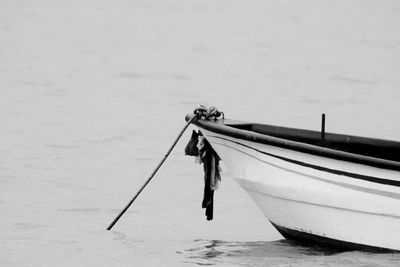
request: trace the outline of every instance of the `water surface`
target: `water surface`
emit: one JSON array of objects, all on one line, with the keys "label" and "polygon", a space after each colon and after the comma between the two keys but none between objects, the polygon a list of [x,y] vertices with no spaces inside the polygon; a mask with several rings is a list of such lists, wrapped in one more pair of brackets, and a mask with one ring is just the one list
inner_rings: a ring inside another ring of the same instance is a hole
[{"label": "water surface", "polygon": [[[327,113],[327,131],[400,140],[399,116],[400,112],[400,6],[398,1],[206,1],[153,0],[125,1],[60,1],[39,0],[35,1],[1,1],[0,6],[0,116],[2,125],[0,140],[0,266],[181,266],[204,265],[233,266],[398,266],[399,254],[373,254],[361,252],[341,253],[303,247],[283,240],[224,169],[221,189],[216,191],[215,221],[207,222],[201,209],[202,191],[202,167],[183,155],[184,141],[180,143],[149,186],[111,232],[104,230],[134,194],[162,157],[184,123],[184,115],[201,103],[213,104],[226,113],[226,117],[310,129],[320,129],[320,113]],[[189,140],[189,131],[182,139]]]}]

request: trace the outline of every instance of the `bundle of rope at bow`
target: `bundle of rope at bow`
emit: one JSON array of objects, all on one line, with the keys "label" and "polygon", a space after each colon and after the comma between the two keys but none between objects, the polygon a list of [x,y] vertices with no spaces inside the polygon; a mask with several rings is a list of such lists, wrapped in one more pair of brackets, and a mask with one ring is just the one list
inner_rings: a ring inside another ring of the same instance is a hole
[{"label": "bundle of rope at bow", "polygon": [[[214,196],[214,192],[218,187],[219,183],[221,182],[221,178],[219,164],[220,158],[203,135],[200,130],[198,131],[193,130],[191,138],[185,148],[185,155],[194,156],[196,163],[203,164],[204,174],[204,190],[202,204],[202,208],[205,209],[205,214],[208,221],[213,219]],[[222,116],[223,119],[225,115],[214,107],[207,107],[202,105],[194,110],[194,114],[196,114],[198,119],[211,120],[217,120]]]}]

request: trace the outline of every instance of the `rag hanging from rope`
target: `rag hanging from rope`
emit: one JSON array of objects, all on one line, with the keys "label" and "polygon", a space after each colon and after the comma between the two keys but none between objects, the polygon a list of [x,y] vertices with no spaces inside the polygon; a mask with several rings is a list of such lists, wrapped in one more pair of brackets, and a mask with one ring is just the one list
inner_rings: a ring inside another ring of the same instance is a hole
[{"label": "rag hanging from rope", "polygon": [[[203,165],[204,171],[204,191],[203,195],[202,208],[206,208],[205,214],[208,221],[213,219],[214,191],[217,189],[221,179],[219,164],[220,159],[209,143],[204,137],[200,131],[199,132],[193,131],[191,138],[185,149],[185,155],[196,156],[196,161]],[[201,106],[195,110],[194,113],[197,114],[198,118],[207,120],[211,119],[215,120],[220,117],[224,113],[218,111],[215,107],[208,108],[204,106]]]}]

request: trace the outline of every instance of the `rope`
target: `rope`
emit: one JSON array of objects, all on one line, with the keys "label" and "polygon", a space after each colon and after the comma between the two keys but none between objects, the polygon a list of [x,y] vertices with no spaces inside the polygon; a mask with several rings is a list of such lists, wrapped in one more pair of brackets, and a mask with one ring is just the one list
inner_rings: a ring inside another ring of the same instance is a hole
[{"label": "rope", "polygon": [[111,230],[112,228],[116,223],[128,209],[152,179],[165,161],[179,140],[185,131],[188,127],[193,121],[197,120],[197,116],[193,116],[186,124],[182,130],[179,133],[172,145],[169,149],[166,154],[154,170],[150,176],[146,181],[141,187],[136,194],[124,208],[118,215],[111,223],[107,228],[107,230]]},{"label": "rope", "polygon": [[213,106],[208,107],[204,105],[201,105],[195,109],[193,113],[196,114],[198,119],[210,120],[213,119],[215,120],[220,119],[221,115],[223,120],[224,118],[224,113],[217,110],[217,108]]}]

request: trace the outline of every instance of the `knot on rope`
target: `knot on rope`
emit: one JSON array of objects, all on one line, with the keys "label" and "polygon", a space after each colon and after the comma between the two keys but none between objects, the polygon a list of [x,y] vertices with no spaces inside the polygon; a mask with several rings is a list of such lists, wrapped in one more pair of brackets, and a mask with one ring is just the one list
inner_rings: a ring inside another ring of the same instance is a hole
[{"label": "knot on rope", "polygon": [[195,109],[193,113],[196,114],[198,119],[203,119],[208,120],[212,119],[216,120],[220,118],[222,115],[222,119],[224,119],[224,113],[217,110],[218,109],[214,106],[212,106],[208,107],[204,105],[200,105]]}]

